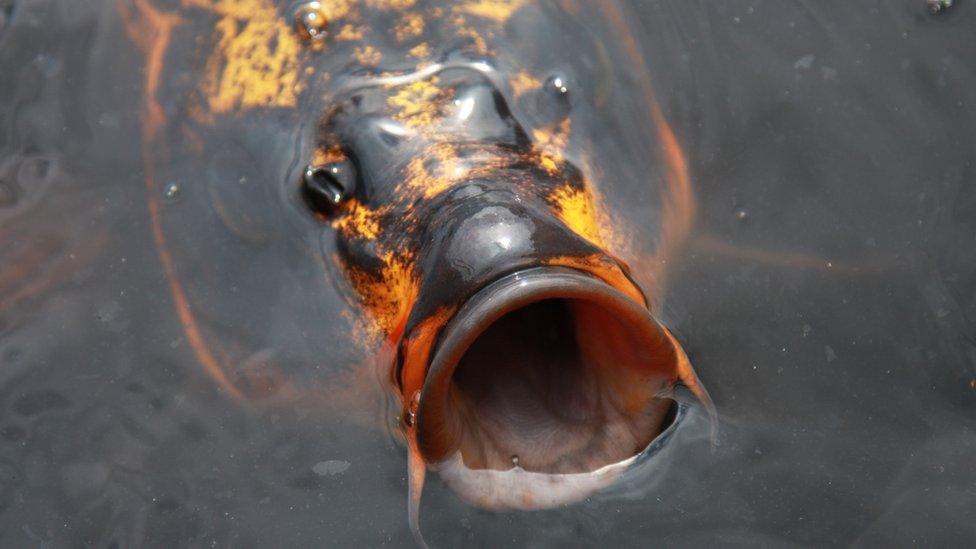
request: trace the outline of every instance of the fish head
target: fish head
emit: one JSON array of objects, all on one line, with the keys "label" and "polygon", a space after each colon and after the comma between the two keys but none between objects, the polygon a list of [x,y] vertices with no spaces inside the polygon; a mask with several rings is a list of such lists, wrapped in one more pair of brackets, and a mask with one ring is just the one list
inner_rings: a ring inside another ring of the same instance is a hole
[{"label": "fish head", "polygon": [[[670,391],[679,380],[708,402],[680,346],[658,320],[665,268],[689,232],[695,210],[684,158],[651,90],[646,65],[620,5],[614,2],[307,2],[292,20],[276,2],[118,2],[128,33],[146,56],[143,143],[153,236],[187,338],[208,374],[234,397],[308,395],[348,414],[350,402],[374,402],[360,392],[374,353],[389,375],[412,460],[436,470],[464,498],[483,507],[539,508],[579,499],[613,479],[670,422]],[[264,363],[265,352],[247,353],[255,345],[267,348],[304,346],[315,366],[253,376],[234,364]],[[321,383],[320,356],[341,381]],[[240,378],[257,380],[258,392],[239,389]],[[204,64],[198,56],[205,43],[214,47]],[[242,303],[268,314],[240,314]],[[230,343],[223,325],[243,334]],[[296,204],[314,215],[293,215]],[[304,171],[295,154],[310,158]]]},{"label": "fish head", "polygon": [[[402,424],[412,433],[425,463],[435,467],[452,464],[451,484],[468,499],[489,507],[532,507],[542,502],[537,494],[521,494],[516,501],[485,484],[484,472],[508,471],[562,478],[589,474],[633,458],[667,426],[674,403],[666,397],[671,387],[691,370],[675,339],[648,313],[647,300],[624,264],[601,241],[600,219],[585,176],[573,163],[538,146],[513,116],[492,77],[471,64],[440,67],[407,77],[376,78],[350,87],[323,118],[318,131],[317,163],[307,169],[302,193],[310,207],[336,230],[336,264],[372,323],[370,328],[398,349],[389,373],[402,403]],[[552,505],[585,494],[571,487],[561,497],[548,496]]]}]

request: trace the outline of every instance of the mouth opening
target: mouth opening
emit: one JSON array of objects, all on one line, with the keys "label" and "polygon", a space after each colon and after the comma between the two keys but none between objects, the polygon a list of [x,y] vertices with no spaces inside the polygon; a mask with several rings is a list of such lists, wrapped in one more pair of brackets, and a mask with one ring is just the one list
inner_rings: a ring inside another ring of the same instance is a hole
[{"label": "mouth opening", "polygon": [[674,402],[666,396],[677,379],[674,342],[643,306],[596,277],[572,269],[544,267],[510,275],[477,293],[447,325],[432,360],[418,410],[418,444],[428,462],[436,463],[457,454],[467,469],[503,471],[516,468],[535,473],[552,474],[588,473],[624,461],[641,452],[672,421]]}]

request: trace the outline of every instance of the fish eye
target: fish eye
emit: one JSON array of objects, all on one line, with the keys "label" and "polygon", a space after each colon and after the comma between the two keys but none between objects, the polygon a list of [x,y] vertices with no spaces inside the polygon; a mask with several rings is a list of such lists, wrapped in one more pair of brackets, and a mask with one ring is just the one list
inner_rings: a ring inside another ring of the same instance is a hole
[{"label": "fish eye", "polygon": [[327,216],[334,214],[342,204],[348,200],[355,193],[357,175],[353,164],[348,158],[317,165],[311,164],[307,166],[303,173],[301,189],[304,200],[310,209],[315,213]]}]

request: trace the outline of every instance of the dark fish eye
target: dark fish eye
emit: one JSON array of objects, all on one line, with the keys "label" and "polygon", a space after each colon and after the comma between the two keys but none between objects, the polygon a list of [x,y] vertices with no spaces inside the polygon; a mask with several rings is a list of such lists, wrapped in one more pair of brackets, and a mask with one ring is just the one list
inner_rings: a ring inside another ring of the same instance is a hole
[{"label": "dark fish eye", "polygon": [[356,172],[352,163],[348,160],[339,160],[320,165],[308,165],[303,173],[302,188],[302,194],[307,204],[314,212],[325,215],[330,215],[335,212],[340,205],[351,197],[355,191],[356,183]]}]

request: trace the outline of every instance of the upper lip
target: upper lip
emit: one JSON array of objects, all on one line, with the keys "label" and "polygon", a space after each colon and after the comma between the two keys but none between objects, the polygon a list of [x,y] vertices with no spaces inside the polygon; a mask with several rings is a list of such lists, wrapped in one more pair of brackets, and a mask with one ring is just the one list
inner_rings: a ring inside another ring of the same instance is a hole
[{"label": "upper lip", "polygon": [[417,412],[418,444],[428,462],[435,463],[447,457],[454,449],[452,440],[457,434],[450,418],[445,417],[453,373],[464,353],[486,328],[507,313],[532,303],[548,299],[577,299],[594,301],[609,308],[624,321],[635,327],[635,331],[649,347],[670,349],[665,330],[650,315],[646,308],[594,275],[574,269],[547,266],[528,269],[509,274],[487,286],[470,298],[446,324],[433,351],[421,393],[422,397]]}]

